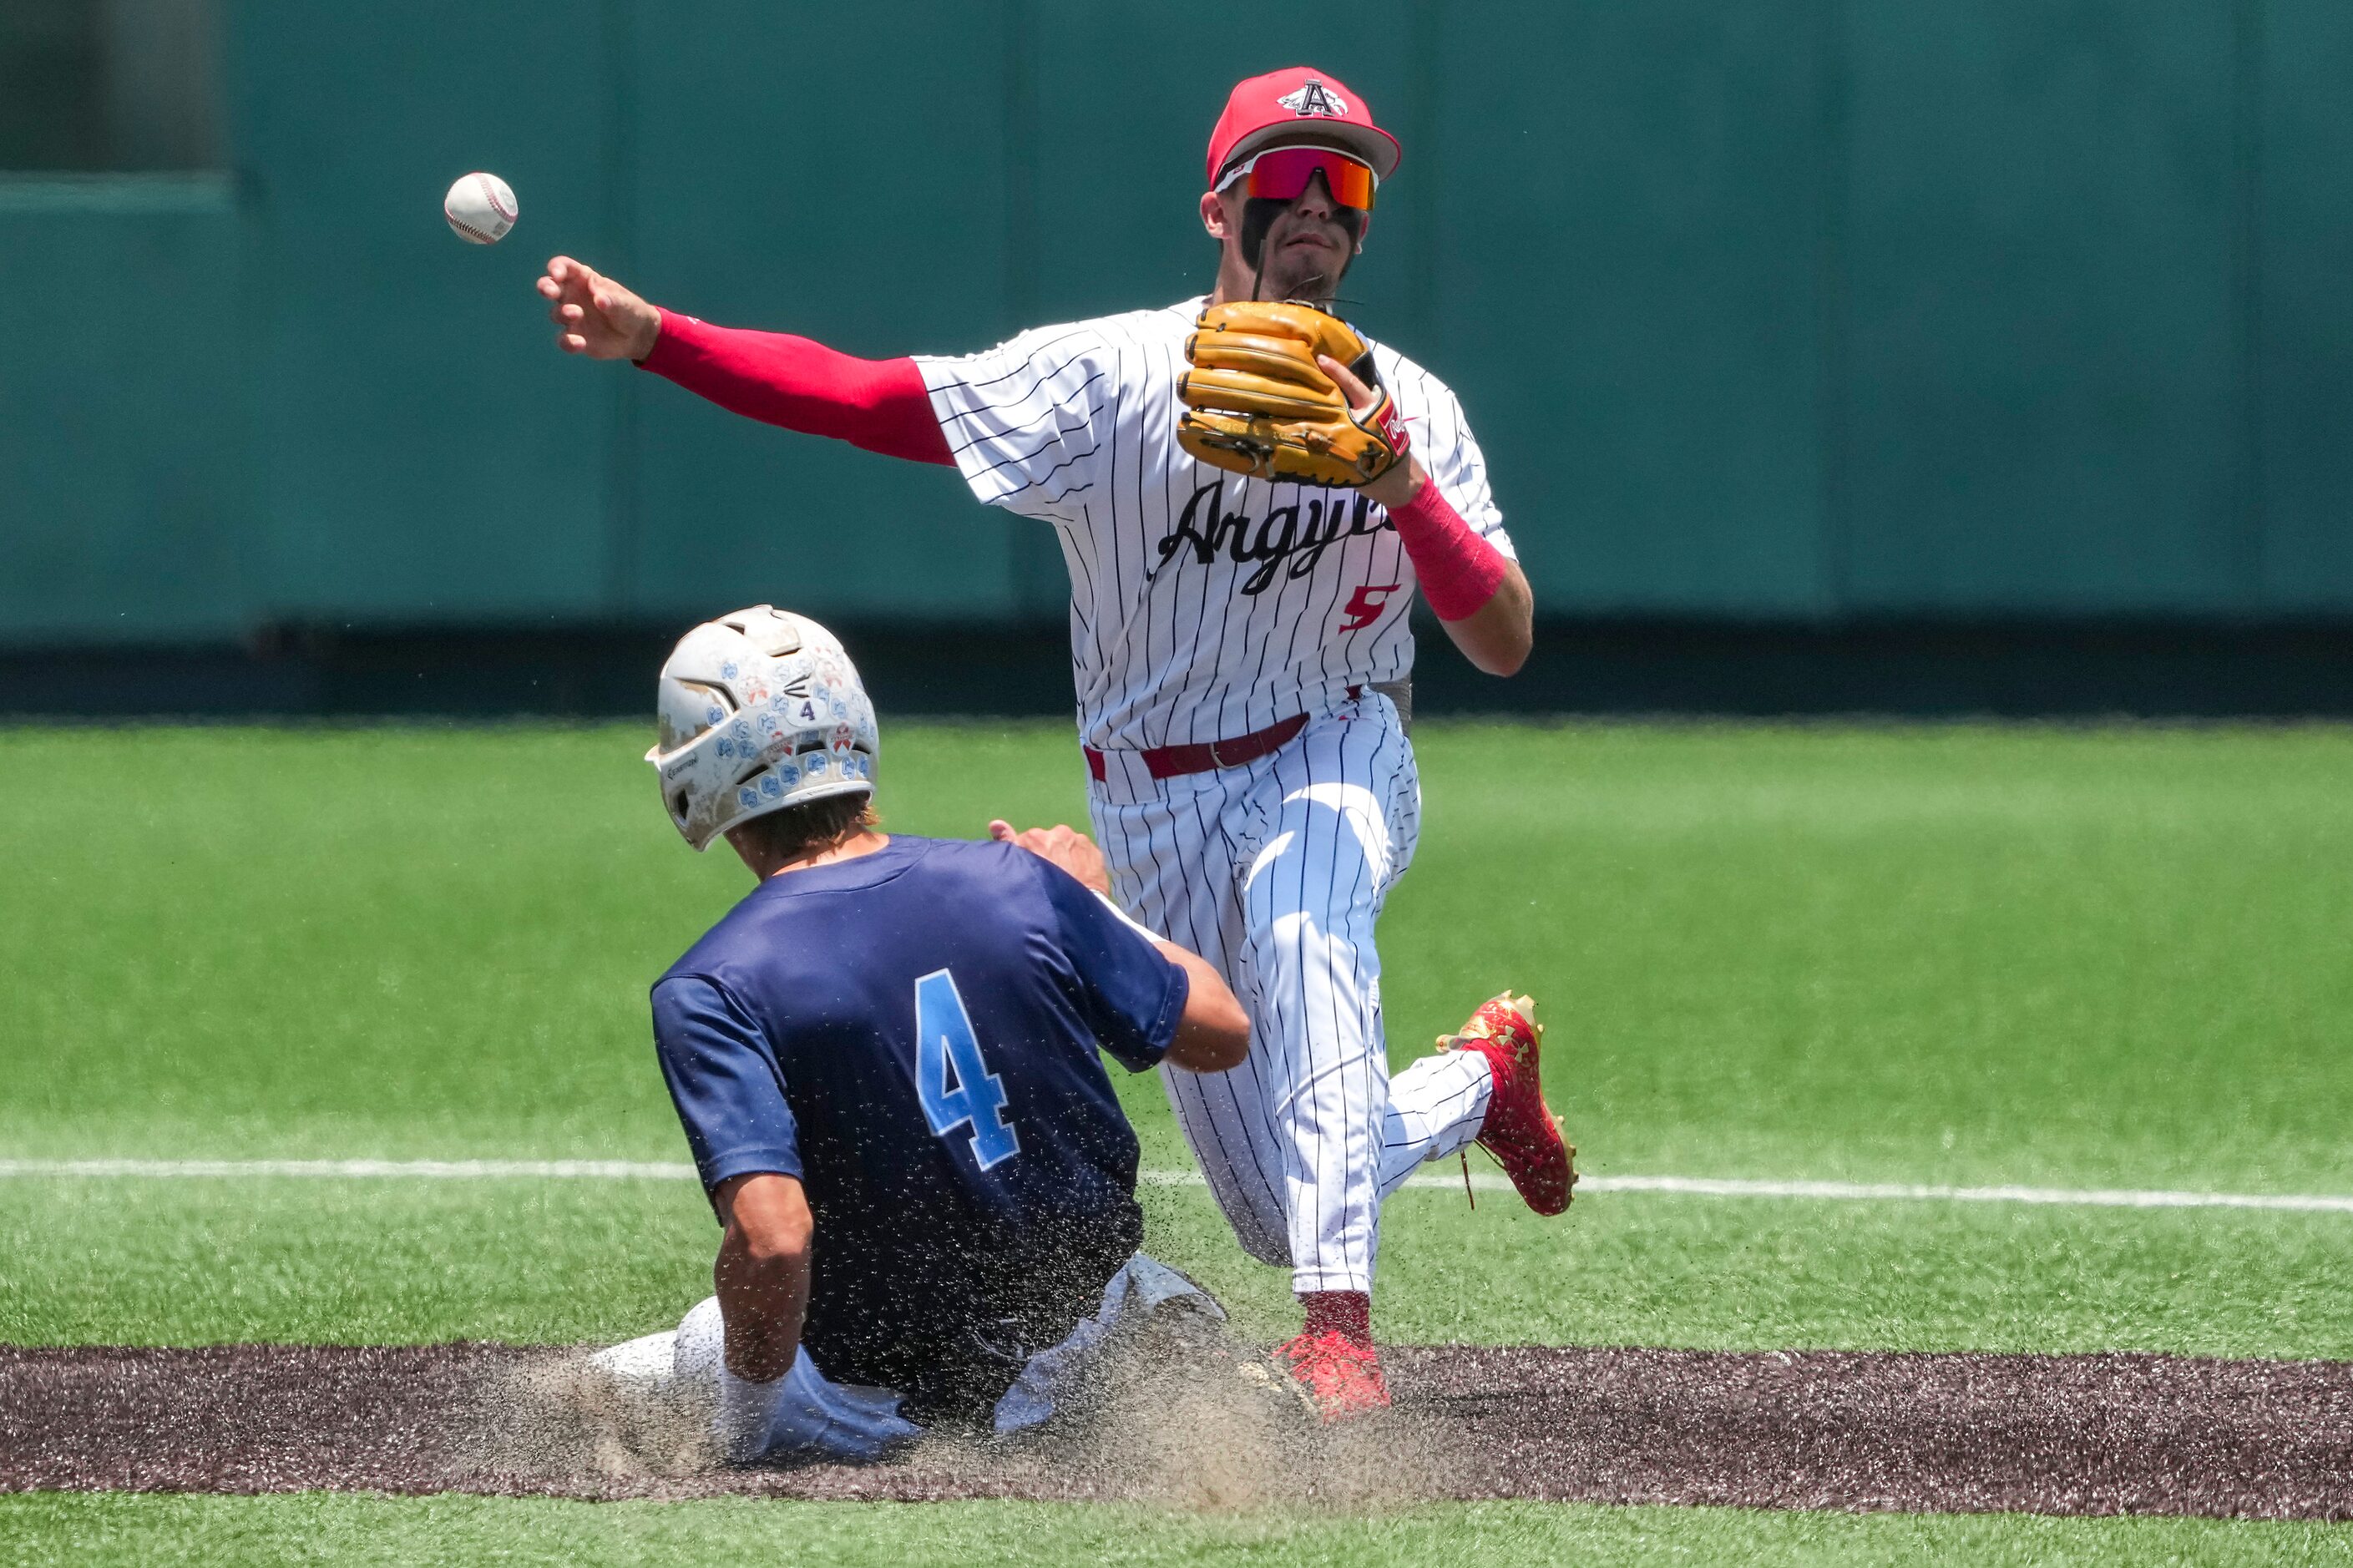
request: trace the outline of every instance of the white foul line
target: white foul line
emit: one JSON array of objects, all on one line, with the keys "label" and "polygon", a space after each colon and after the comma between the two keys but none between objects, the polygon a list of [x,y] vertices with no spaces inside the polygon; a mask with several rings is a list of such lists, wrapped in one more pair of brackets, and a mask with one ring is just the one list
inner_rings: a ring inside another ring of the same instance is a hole
[{"label": "white foul line", "polygon": [[[2277,1194],[2238,1194],[2170,1190],[2052,1188],[2013,1185],[1968,1186],[1956,1185],[1724,1179],[1668,1176],[1597,1176],[1579,1179],[1578,1192],[1647,1193],[1728,1197],[1816,1199],[1837,1201],[1915,1201],[2012,1204],[2152,1209],[2213,1208],[2353,1214],[2353,1195]],[[1414,1184],[1448,1184],[1420,1176]]]},{"label": "white foul line", "polygon": [[[1831,1201],[1981,1203],[2149,1209],[2209,1208],[2353,1214],[2353,1195],[2220,1193],[2169,1190],[2059,1188],[2016,1185],[1957,1185],[1629,1175],[1586,1175],[1577,1184],[1578,1194],[1653,1194],[1705,1197]],[[594,1160],[290,1160],[0,1159],[0,1178],[292,1178],[469,1180],[506,1179],[693,1181],[696,1173],[690,1163]],[[1138,1173],[1144,1185],[1200,1188],[1206,1180],[1195,1171],[1146,1170]],[[1405,1184],[1417,1189],[1460,1189],[1461,1176],[1424,1173]],[[1510,1191],[1503,1176],[1480,1172],[1470,1178],[1478,1192]]]},{"label": "white foul line", "polygon": [[410,1161],[364,1160],[203,1160],[86,1159],[82,1160],[0,1160],[0,1177],[285,1178],[477,1180],[482,1179],[693,1180],[697,1173],[691,1163],[578,1160],[522,1161],[506,1160]]},{"label": "white foul line", "polygon": [[[2240,1194],[2160,1190],[2050,1188],[2015,1185],[1977,1186],[1659,1176],[1586,1175],[1578,1177],[1576,1194],[1655,1194],[1709,1197],[1862,1202],[1928,1202],[1989,1203],[2150,1209],[2217,1208],[2353,1214],[2353,1195]],[[1150,1185],[1206,1185],[1198,1172],[1142,1172],[1140,1179]],[[1416,1188],[1461,1191],[1461,1176],[1425,1174],[1412,1177],[1404,1184]],[[1481,1192],[1511,1191],[1507,1178],[1481,1172],[1470,1177],[1472,1187]]]}]

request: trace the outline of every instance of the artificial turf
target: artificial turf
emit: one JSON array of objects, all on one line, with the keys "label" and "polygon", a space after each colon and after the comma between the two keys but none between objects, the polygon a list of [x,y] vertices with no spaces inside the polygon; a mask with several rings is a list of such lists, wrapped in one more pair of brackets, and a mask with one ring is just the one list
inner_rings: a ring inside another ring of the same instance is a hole
[{"label": "artificial turf", "polygon": [[[1890,1204],[1833,1205],[1607,1194],[1580,1203],[1567,1221],[1543,1222],[1485,1193],[1475,1215],[1444,1189],[1401,1193],[1389,1207],[1377,1325],[1392,1341],[1661,1345],[1718,1349],[1821,1348],[2059,1352],[2127,1349],[2221,1355],[2353,1357],[2353,1215]],[[198,1180],[17,1180],[0,1183],[0,1341],[21,1343],[367,1342],[616,1341],[670,1325],[707,1293],[715,1232],[691,1182]],[[1203,1192],[1147,1189],[1148,1247],[1210,1285],[1250,1332],[1271,1341],[1296,1328],[1284,1275],[1241,1260]]]},{"label": "artificial turf", "polygon": [[[1533,988],[1546,1005],[1551,1090],[1591,1172],[2353,1192],[2353,732],[2338,729],[1906,729],[1424,725],[1425,841],[1383,924],[1386,1005],[1399,1061],[1504,983]],[[0,1157],[553,1156],[678,1161],[684,1153],[647,1044],[647,983],[747,885],[730,855],[687,852],[659,811],[634,726],[0,730]],[[1380,1311],[1395,1338],[2353,1354],[2353,1215],[1835,1205],[1601,1194],[1547,1225],[1495,1194],[1469,1215],[1461,1197],[1416,1190],[1391,1205]],[[700,1289],[711,1236],[689,1186],[85,1181],[0,1182],[0,1335],[28,1342],[579,1336],[631,1330]],[[1061,726],[899,725],[886,733],[883,812],[900,831],[977,834],[990,816],[1083,822],[1079,764]],[[1155,1244],[1271,1316],[1282,1310],[1281,1277],[1240,1261],[1197,1189],[1154,1190]],[[1149,1077],[1123,1084],[1155,1169],[1187,1164]]]},{"label": "artificial turf", "polygon": [[1425,1507],[1384,1513],[1188,1513],[1125,1507],[995,1502],[910,1504],[752,1501],[585,1504],[546,1500],[302,1495],[249,1498],[38,1494],[0,1499],[0,1564],[252,1565],[478,1563],[737,1568],[760,1562],[897,1568],[902,1564],[1134,1564],[1155,1568],[1257,1563],[1278,1568],[1366,1568],[1392,1563],[1451,1568],[1698,1563],[1721,1568],[1962,1562],[1991,1568],[2097,1563],[2302,1565],[2353,1561],[2353,1526],[2162,1519],[1868,1515],[1503,1503]]},{"label": "artificial turf", "polygon": [[[1596,1171],[2353,1191],[2353,732],[2339,729],[2051,730],[1424,726],[1421,731],[1426,837],[1382,926],[1385,1005],[1399,1061],[1505,983],[1535,990],[1551,1019],[1549,1077]],[[681,1149],[647,1047],[645,986],[746,884],[732,856],[685,851],[657,805],[634,726],[491,728],[0,730],[1,1070],[0,1148],[22,1154],[589,1154],[675,1159]],[[883,811],[902,831],[978,835],[989,816],[1083,822],[1079,765],[1065,728],[896,725],[885,734]],[[1179,1158],[1149,1083],[1131,1097],[1156,1164]]]},{"label": "artificial turf", "polygon": [[[1385,1001],[1398,1061],[1507,982],[1545,1001],[1550,1089],[1593,1172],[2353,1193],[2352,733],[2340,730],[1423,726],[1425,840],[1382,928]],[[746,884],[730,856],[689,854],[662,819],[634,727],[0,729],[0,1157],[683,1157],[646,1040],[645,986]],[[1390,1206],[1378,1314],[1391,1339],[2353,1355],[2353,1215],[1703,1199],[1603,1193],[1544,1223],[1499,1198],[1413,1190]],[[690,1183],[62,1180],[0,1180],[0,1339],[26,1342],[611,1338],[657,1326],[704,1290],[712,1232]],[[705,1540],[753,1544],[812,1531],[834,1559],[1002,1553],[1049,1539],[1073,1562],[1126,1548],[1118,1515],[1052,1510],[567,1510],[563,1504],[17,1499],[0,1512],[0,1549],[79,1531],[122,1560],[336,1560],[470,1558],[687,1562]],[[2343,1532],[2115,1521],[1827,1520],[1641,1510],[1500,1509],[1399,1514],[1366,1537],[1346,1522],[1155,1521],[1166,1561],[1280,1552],[1284,1562],[1691,1556],[1710,1561],[2136,1558],[2276,1561],[2345,1549]],[[989,816],[1083,822],[1080,772],[1066,726],[887,726],[882,809],[895,830],[977,835]],[[1197,1189],[1152,1189],[1153,1247],[1200,1272],[1264,1332],[1282,1325],[1282,1279],[1240,1260]],[[1153,1168],[1186,1163],[1149,1079],[1126,1086]]]}]

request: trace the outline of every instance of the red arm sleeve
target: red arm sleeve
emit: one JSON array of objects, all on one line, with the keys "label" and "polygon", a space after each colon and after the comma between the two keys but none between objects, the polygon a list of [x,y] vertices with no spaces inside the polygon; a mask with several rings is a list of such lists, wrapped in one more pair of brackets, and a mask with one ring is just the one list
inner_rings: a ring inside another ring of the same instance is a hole
[{"label": "red arm sleeve", "polygon": [[718,327],[664,310],[658,342],[642,366],[735,413],[792,430],[841,439],[870,451],[913,460],[952,465],[954,459],[913,358],[871,361],[854,358],[798,336]]}]

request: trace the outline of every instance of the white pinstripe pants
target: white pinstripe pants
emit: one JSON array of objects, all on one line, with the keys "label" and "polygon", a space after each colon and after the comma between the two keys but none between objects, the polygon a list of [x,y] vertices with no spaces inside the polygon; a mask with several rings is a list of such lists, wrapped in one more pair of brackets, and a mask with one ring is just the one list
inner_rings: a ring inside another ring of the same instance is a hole
[{"label": "white pinstripe pants", "polygon": [[1241,1067],[1215,1076],[1163,1068],[1168,1097],[1215,1197],[1245,1251],[1264,1263],[1293,1268],[1294,1291],[1371,1289],[1382,1201],[1422,1162],[1452,1153],[1477,1135],[1491,1088],[1484,1058],[1467,1051],[1424,1058],[1392,1079],[1388,1069],[1374,928],[1388,892],[1409,864],[1418,837],[1420,795],[1412,750],[1388,699],[1369,693],[1317,718],[1280,752],[1249,765],[1150,782],[1132,754],[1111,754],[1107,779],[1091,789],[1092,817],[1121,903],[1141,921],[1206,957],[1224,973],[1253,1018],[1251,1050]]}]

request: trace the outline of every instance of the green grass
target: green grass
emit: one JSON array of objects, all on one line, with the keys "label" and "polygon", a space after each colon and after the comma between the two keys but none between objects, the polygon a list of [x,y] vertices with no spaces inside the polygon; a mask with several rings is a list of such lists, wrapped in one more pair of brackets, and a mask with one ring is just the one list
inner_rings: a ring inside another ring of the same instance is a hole
[{"label": "green grass", "polygon": [[[1430,724],[1421,732],[1428,837],[1384,923],[1385,997],[1399,1062],[1506,982],[1545,999],[1550,1085],[1593,1172],[2353,1193],[2353,731],[1533,727]],[[0,1157],[683,1157],[647,1043],[646,985],[746,884],[731,857],[690,855],[663,821],[631,727],[0,731]],[[1588,1196],[1562,1222],[1538,1222],[1501,1196],[1409,1191],[1388,1215],[1378,1324],[1395,1339],[2353,1355],[2353,1215]],[[1743,1562],[2345,1561],[2346,1531],[2176,1521],[1880,1518],[1527,1507],[1423,1510],[1380,1518],[1195,1518],[1029,1507],[581,1506],[470,1500],[0,1499],[0,1562],[733,1562],[764,1548],[821,1561]],[[617,1338],[665,1323],[705,1290],[712,1229],[690,1183],[0,1180],[0,1339],[22,1342]],[[989,816],[1083,822],[1079,764],[1065,726],[893,726],[886,737],[883,807],[898,830],[976,835]],[[1282,1276],[1240,1260],[1198,1190],[1154,1189],[1151,1246],[1205,1276],[1259,1332],[1288,1328]],[[1124,1086],[1154,1166],[1186,1163],[1150,1079]]]},{"label": "green grass", "polygon": [[[1428,725],[1421,733],[1428,836],[1383,927],[1387,1002],[1401,1059],[1505,981],[1536,989],[1553,1018],[1554,1078],[1594,1169],[2351,1190],[2353,878],[2353,731],[1556,728]],[[684,851],[654,803],[637,727],[491,729],[0,731],[1,1014],[1,1143],[15,1153],[607,1153],[668,1159],[680,1148],[646,1046],[645,986],[744,887],[731,857]],[[1083,821],[1077,755],[1063,727],[896,727],[886,740],[885,813],[905,831],[977,834],[989,815]]]},{"label": "green grass", "polygon": [[[2353,733],[2343,731],[1427,727],[1420,736],[1429,833],[1384,924],[1385,990],[1399,1060],[1504,982],[1535,987],[1553,1018],[1548,1073],[1590,1171],[2353,1192]],[[686,852],[662,818],[631,726],[0,731],[0,1156],[682,1156],[647,1041],[645,986],[746,884],[732,857]],[[2344,1216],[1728,1202],[1601,1194],[1542,1225],[1498,1195],[1467,1216],[1458,1197],[1416,1191],[1391,1205],[1381,1321],[1398,1338],[2353,1353],[2353,1221]],[[577,1338],[638,1331],[700,1294],[712,1234],[685,1186],[11,1180],[0,1185],[0,1333],[19,1340]],[[1083,821],[1076,753],[1061,726],[899,726],[887,737],[884,810],[902,831],[976,834],[989,816]],[[1281,1276],[1241,1262],[1198,1191],[1154,1194],[1155,1246],[1208,1277],[1270,1332],[1283,1312]],[[1155,1166],[1187,1163],[1150,1078],[1124,1085]]]},{"label": "green grass", "polygon": [[2171,1520],[1754,1513],[1727,1510],[1487,1504],[1422,1508],[1367,1518],[1309,1515],[1193,1515],[1123,1508],[1005,1503],[818,1504],[759,1501],[595,1504],[446,1497],[416,1500],[306,1495],[257,1499],[37,1495],[0,1499],[0,1564],[252,1565],[480,1563],[739,1568],[744,1563],[823,1563],[839,1568],[1081,1563],[1170,1568],[1209,1563],[1318,1568],[1397,1563],[1451,1568],[1688,1562],[1723,1568],[1931,1562],[2032,1565],[2114,1563],[2286,1565],[2353,1561],[2353,1527]]},{"label": "green grass", "polygon": [[[1460,1193],[1414,1190],[1394,1199],[1388,1213],[1377,1324],[1392,1340],[1678,1345],[1729,1349],[1799,1347],[2073,1351],[2126,1348],[2206,1354],[2353,1357],[2353,1215],[1825,1204],[1608,1195],[1582,1202],[1567,1222],[1542,1222],[1491,1194],[1468,1215]],[[23,1343],[617,1340],[670,1325],[709,1289],[715,1232],[691,1183],[17,1180],[0,1184],[0,1340]],[[1242,1260],[1202,1192],[1147,1191],[1150,1249],[1201,1277],[1258,1336],[1278,1338],[1296,1328],[1285,1275]]]}]

